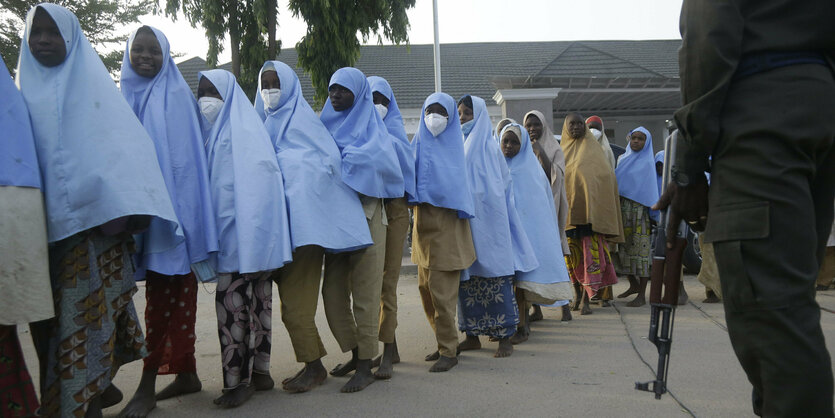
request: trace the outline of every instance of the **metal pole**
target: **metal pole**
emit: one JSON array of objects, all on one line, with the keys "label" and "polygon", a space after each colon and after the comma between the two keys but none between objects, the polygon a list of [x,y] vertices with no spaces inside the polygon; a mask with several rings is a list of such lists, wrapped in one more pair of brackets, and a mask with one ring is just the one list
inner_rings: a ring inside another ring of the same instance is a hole
[{"label": "metal pole", "polygon": [[435,92],[441,92],[441,80],[440,57],[439,35],[438,22],[438,13],[437,0],[433,0],[433,10],[434,32],[434,58]]}]

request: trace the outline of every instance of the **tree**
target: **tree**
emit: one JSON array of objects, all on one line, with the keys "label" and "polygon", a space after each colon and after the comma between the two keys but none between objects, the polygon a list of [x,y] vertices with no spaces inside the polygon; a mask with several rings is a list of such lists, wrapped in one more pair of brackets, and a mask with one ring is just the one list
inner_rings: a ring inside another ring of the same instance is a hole
[{"label": "tree", "polygon": [[299,65],[310,75],[315,91],[316,104],[322,104],[327,97],[327,89],[330,77],[338,68],[354,65],[360,54],[360,42],[356,35],[359,31],[364,43],[372,33],[377,34],[378,42],[382,43],[383,36],[396,44],[408,43],[408,32],[409,24],[406,10],[415,6],[415,0],[289,0],[289,7],[295,17],[301,16],[308,25],[307,33],[296,45]]},{"label": "tree", "polygon": [[[114,44],[123,46],[129,35],[116,28],[130,27],[137,23],[140,16],[150,13],[154,7],[153,0],[135,0],[127,1],[105,0],[53,0],[54,3],[62,5],[71,11],[78,17],[82,30],[88,39],[96,48],[105,65],[111,73],[117,72],[121,66],[124,48],[112,48]],[[17,65],[22,32],[25,26],[25,17],[30,8],[40,3],[40,0],[0,0],[0,51],[12,75]]]}]

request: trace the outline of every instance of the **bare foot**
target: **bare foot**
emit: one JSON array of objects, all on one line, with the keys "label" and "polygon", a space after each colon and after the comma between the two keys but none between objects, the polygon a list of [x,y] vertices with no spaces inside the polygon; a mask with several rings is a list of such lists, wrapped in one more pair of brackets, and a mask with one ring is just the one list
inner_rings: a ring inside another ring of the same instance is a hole
[{"label": "bare foot", "polygon": [[503,338],[499,340],[499,345],[494,357],[499,358],[509,357],[513,352],[513,344],[511,343],[509,338]]},{"label": "bare foot", "polygon": [[356,361],[353,359],[344,364],[339,364],[334,368],[330,371],[330,374],[336,377],[340,377],[345,376],[352,371],[356,370]]},{"label": "bare foot", "polygon": [[634,299],[626,304],[627,307],[638,307],[646,305],[645,296],[641,294],[637,294],[639,295]]},{"label": "bare foot", "polygon": [[144,418],[156,407],[155,388],[157,370],[144,370],[138,387],[134,395],[124,409],[119,413],[119,417],[136,418]]},{"label": "bare foot", "polygon": [[292,378],[283,384],[283,389],[291,393],[301,393],[309,391],[322,384],[326,379],[328,374],[320,359],[315,360],[315,361],[307,363],[303,369]]},{"label": "bare foot", "polygon": [[299,370],[296,374],[290,377],[283,379],[281,383],[284,385],[288,384],[291,381],[297,378],[303,374],[305,370],[304,366],[303,368]]},{"label": "bare foot", "polygon": [[101,407],[102,409],[110,407],[119,404],[123,399],[123,394],[113,383],[101,393],[100,397]]},{"label": "bare foot", "polygon": [[533,311],[534,312],[529,315],[529,322],[534,322],[539,321],[544,319],[544,317],[540,306],[535,304],[533,306]]},{"label": "bare foot", "polygon": [[341,392],[346,393],[352,393],[361,391],[376,380],[371,370],[371,359],[366,360],[358,360],[356,363],[356,371],[349,381],[341,388]]},{"label": "bare foot", "polygon": [[679,287],[679,293],[678,300],[677,304],[680,305],[678,306],[687,304],[689,298],[685,288],[683,282],[680,282]]},{"label": "bare foot", "polygon": [[572,316],[570,306],[567,304],[561,307],[562,309],[562,316],[561,321],[564,322],[573,320]]},{"label": "bare foot", "polygon": [[600,306],[603,307],[611,307],[611,303],[607,300],[601,300]]},{"label": "bare foot", "polygon": [[578,298],[574,303],[571,309],[571,310],[575,311],[579,311],[580,309],[581,302]]},{"label": "bare foot", "polygon": [[384,343],[383,354],[379,357],[380,361],[377,369],[374,373],[375,378],[385,380],[392,378],[393,368],[393,364],[399,363],[400,360],[396,342],[390,343]]},{"label": "bare foot", "polygon": [[457,357],[452,357],[440,356],[438,360],[429,370],[429,372],[445,372],[449,370],[459,363]]},{"label": "bare foot", "polygon": [[717,303],[721,302],[721,301],[715,293],[711,291],[709,291],[708,290],[706,299],[703,300],[702,303]]},{"label": "bare foot", "polygon": [[181,373],[176,376],[175,380],[158,393],[156,395],[156,400],[163,400],[178,396],[194,393],[202,390],[202,384],[196,373]]},{"label": "bare foot", "polygon": [[529,335],[529,331],[524,327],[517,327],[517,331],[514,335],[509,338],[509,341],[514,345],[522,343],[528,340]]},{"label": "bare foot", "polygon": [[579,314],[584,315],[589,315],[593,313],[587,301],[582,304],[581,313]]},{"label": "bare foot", "polygon": [[101,395],[93,397],[89,402],[87,411],[85,414],[85,418],[102,418],[102,404]]},{"label": "bare foot", "polygon": [[263,391],[272,389],[275,385],[274,381],[269,374],[257,373],[253,372],[252,377],[252,385],[255,391]]},{"label": "bare foot", "polygon": [[430,354],[425,357],[425,361],[434,361],[438,360],[440,356],[439,351],[436,351]]},{"label": "bare foot", "polygon": [[617,298],[625,298],[631,295],[639,293],[637,288],[633,288],[630,286],[626,291],[618,295]]},{"label": "bare foot", "polygon": [[474,350],[480,349],[482,347],[478,336],[473,336],[467,335],[465,340],[459,343],[459,351],[463,351]]},{"label": "bare foot", "polygon": [[213,401],[214,404],[225,408],[233,408],[241,405],[251,398],[255,391],[253,386],[246,384],[247,385],[242,385],[225,393]]}]

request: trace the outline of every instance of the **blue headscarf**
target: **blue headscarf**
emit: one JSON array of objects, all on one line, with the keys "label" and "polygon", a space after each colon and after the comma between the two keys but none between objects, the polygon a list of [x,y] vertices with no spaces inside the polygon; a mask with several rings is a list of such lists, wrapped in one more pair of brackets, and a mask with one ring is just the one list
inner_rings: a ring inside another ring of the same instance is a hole
[{"label": "blue headscarf", "polygon": [[[130,50],[137,32],[133,33],[128,42],[123,59],[120,84],[122,93],[154,142],[156,153],[169,194],[186,239],[170,251],[156,254],[143,254],[139,259],[139,277],[144,277],[144,269],[167,275],[180,275],[189,273],[191,264],[207,260],[210,253],[218,250],[217,230],[211,200],[207,165],[197,106],[192,91],[181,75],[170,54],[169,42],[163,33],[150,27],[161,47],[163,59],[162,67],[155,77],[149,78],[136,74],[130,62]],[[146,242],[171,235],[166,230],[171,225],[155,219],[141,238]]]},{"label": "blue headscarf", "polygon": [[464,143],[464,150],[469,188],[474,198],[475,210],[474,217],[469,220],[477,258],[473,265],[462,271],[461,281],[468,280],[470,275],[482,277],[501,277],[513,275],[515,271],[531,271],[539,266],[532,245],[528,239],[515,208],[513,190],[509,169],[497,143],[493,140],[492,129],[485,101],[478,96],[471,96],[473,103],[473,128]]},{"label": "blue headscarf", "polygon": [[[445,93],[438,92],[431,95],[424,101],[418,131],[411,142],[416,158],[416,194],[408,203],[413,204],[427,203],[439,207],[457,210],[459,218],[472,218],[475,213],[474,203],[468,184],[462,137],[456,104],[452,97]],[[437,102],[448,112],[448,125],[436,138],[426,127],[424,118],[427,107]]]},{"label": "blue headscarf", "polygon": [[402,116],[391,87],[384,78],[376,76],[372,76],[368,78],[372,93],[379,92],[389,100],[386,116],[382,119],[390,135],[394,137],[393,140],[394,147],[399,161],[404,181],[406,194],[413,197],[415,193],[415,165],[414,157],[408,137],[406,133]]},{"label": "blue headscarf", "polygon": [[3,134],[0,138],[0,186],[11,186],[41,188],[41,180],[30,118],[26,105],[20,92],[13,81],[1,56],[0,58],[0,112],[0,130]]},{"label": "blue headscarf", "polygon": [[[264,115],[266,129],[271,138],[277,160],[283,174],[293,249],[306,245],[318,245],[331,252],[348,251],[373,245],[364,211],[357,194],[341,180],[341,162],[339,150],[332,137],[304,98],[297,75],[290,67],[280,61],[267,61],[259,74],[258,92],[261,90],[260,76],[264,71],[275,70],[280,81],[281,95],[277,108],[265,111],[260,93],[256,95],[255,109]],[[339,216],[334,216],[334,207],[339,211]]]},{"label": "blue headscarf", "polygon": [[615,172],[620,196],[630,199],[646,207],[650,207],[658,201],[657,175],[655,169],[655,160],[653,154],[652,136],[648,130],[641,126],[631,131],[627,136],[629,139],[634,132],[643,132],[647,138],[644,147],[638,152],[634,152],[628,145],[624,154],[619,157]]},{"label": "blue headscarf", "polygon": [[520,138],[521,146],[519,153],[512,158],[506,158],[511,174],[513,190],[517,211],[540,266],[529,272],[518,272],[515,280],[543,284],[566,282],[570,281],[563,253],[553,196],[549,182],[533,152],[528,133],[520,124],[510,123],[501,131],[500,138],[510,129]]},{"label": "blue headscarf", "polygon": [[250,273],[277,269],[292,260],[292,251],[282,177],[268,133],[247,97],[238,85],[234,76],[228,71],[217,69],[200,72],[197,79],[205,77],[214,85],[224,101],[222,108],[214,124],[210,124],[201,116],[208,162],[213,204],[217,220],[220,249],[218,256],[218,272],[227,273],[233,272]]},{"label": "blue headscarf", "polygon": [[356,191],[365,195],[380,198],[396,198],[403,197],[405,188],[401,169],[393,143],[388,137],[388,132],[373,103],[372,92],[366,77],[359,69],[346,67],[336,71],[330,79],[329,87],[338,84],[354,93],[355,100],[351,107],[343,111],[335,111],[329,98],[325,103],[320,118],[332,135],[342,154],[342,177],[346,184]]},{"label": "blue headscarf", "polygon": [[[160,246],[146,246],[146,252],[155,253],[171,249],[171,245],[185,239],[177,226],[177,219],[163,179],[152,140],[120,93],[103,63],[82,32],[77,18],[69,10],[57,5],[44,3],[30,9],[21,46],[17,74],[17,83],[29,109],[45,195],[49,242],[54,242],[128,215],[151,215],[173,224],[168,230],[177,236],[154,242]],[[44,67],[33,57],[28,44],[32,22],[37,8],[42,8],[55,22],[66,44],[66,59],[55,67]]]},{"label": "blue headscarf", "polygon": [[[655,154],[655,160],[654,158],[655,163],[652,168],[655,168],[655,165],[660,162],[660,163],[664,164],[664,160],[665,152],[666,151],[662,150]],[[658,175],[657,170],[656,171],[658,191],[659,195],[661,194],[663,185],[663,175]]]}]

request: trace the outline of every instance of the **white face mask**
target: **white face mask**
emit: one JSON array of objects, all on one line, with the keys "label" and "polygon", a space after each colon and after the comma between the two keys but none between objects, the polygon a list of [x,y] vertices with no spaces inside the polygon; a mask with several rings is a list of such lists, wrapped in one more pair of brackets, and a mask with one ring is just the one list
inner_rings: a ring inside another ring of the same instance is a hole
[{"label": "white face mask", "polygon": [[385,117],[387,114],[388,109],[385,105],[379,104],[375,104],[375,107],[381,118],[385,118]]},{"label": "white face mask", "polygon": [[213,124],[216,120],[223,106],[224,102],[223,100],[212,97],[205,96],[198,99],[198,104],[200,111],[204,117],[208,120],[208,122]]},{"label": "white face mask", "polygon": [[448,117],[435,113],[431,113],[424,116],[424,121],[427,128],[433,136],[437,137],[441,133],[445,130],[448,123]]},{"label": "white face mask", "polygon": [[595,138],[599,140],[602,134],[602,132],[601,131],[594,128],[590,128],[591,133],[593,134]]},{"label": "white face mask", "polygon": [[281,95],[281,89],[262,89],[260,93],[262,99],[264,103],[265,109],[274,110],[278,107],[279,102]]}]

